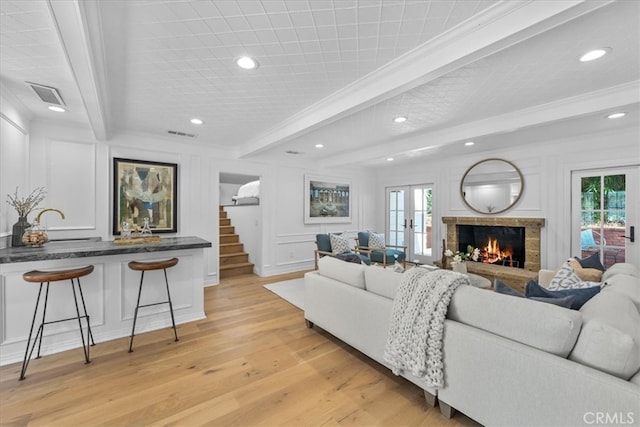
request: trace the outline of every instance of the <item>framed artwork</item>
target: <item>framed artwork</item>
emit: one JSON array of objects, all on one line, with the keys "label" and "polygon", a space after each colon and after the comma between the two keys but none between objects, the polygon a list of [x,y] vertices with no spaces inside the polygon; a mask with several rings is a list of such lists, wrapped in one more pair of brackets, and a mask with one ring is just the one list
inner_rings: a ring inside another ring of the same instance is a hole
[{"label": "framed artwork", "polygon": [[123,222],[127,222],[132,230],[142,228],[145,218],[148,218],[152,233],[172,233],[177,232],[177,168],[178,164],[145,161],[119,158],[113,158],[113,235],[120,235]]},{"label": "framed artwork", "polygon": [[305,175],[304,192],[304,224],[329,223],[351,223],[351,180],[309,175]]}]

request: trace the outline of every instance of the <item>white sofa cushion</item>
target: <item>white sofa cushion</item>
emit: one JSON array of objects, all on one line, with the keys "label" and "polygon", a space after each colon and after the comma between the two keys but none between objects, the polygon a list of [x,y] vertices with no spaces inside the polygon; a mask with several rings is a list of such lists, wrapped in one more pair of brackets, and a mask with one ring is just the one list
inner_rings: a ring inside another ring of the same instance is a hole
[{"label": "white sofa cushion", "polygon": [[364,271],[367,267],[365,265],[347,262],[329,256],[325,256],[318,261],[318,272],[323,276],[363,289],[365,289],[365,284]]},{"label": "white sofa cushion", "polygon": [[625,295],[615,292],[602,292],[587,302],[580,310],[583,317],[583,327],[575,346],[568,359],[572,360],[624,379],[629,380],[640,368],[640,315],[634,303]]},{"label": "white sofa cushion", "polygon": [[640,313],[640,278],[625,274],[617,274],[608,278],[603,287],[602,291],[622,293],[630,298],[636,306]]},{"label": "white sofa cushion", "polygon": [[448,318],[542,350],[563,357],[567,357],[574,345],[582,324],[582,317],[580,312],[523,298],[519,298],[469,286],[460,286],[454,293],[449,307]]},{"label": "white sofa cushion", "polygon": [[365,283],[367,291],[386,297],[390,299],[395,299],[396,293],[402,277],[403,277],[403,273],[398,273],[389,268],[383,268],[374,266],[370,266],[364,270]]},{"label": "white sofa cushion", "polygon": [[603,282],[608,280],[611,277],[617,274],[625,274],[630,275],[636,277],[640,277],[640,272],[637,267],[633,264],[629,263],[617,263],[613,265],[603,273],[602,280]]}]

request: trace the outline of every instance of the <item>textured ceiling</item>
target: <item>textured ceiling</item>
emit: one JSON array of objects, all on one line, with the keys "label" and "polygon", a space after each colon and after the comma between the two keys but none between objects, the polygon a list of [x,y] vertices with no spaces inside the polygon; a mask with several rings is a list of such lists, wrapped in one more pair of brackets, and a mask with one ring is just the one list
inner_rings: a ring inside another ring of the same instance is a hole
[{"label": "textured ceiling", "polygon": [[[469,0],[219,0],[175,1],[107,0],[93,2],[4,0],[0,1],[0,80],[4,92],[21,103],[30,118],[88,124],[100,140],[124,132],[146,133],[161,138],[179,138],[227,152],[231,156],[280,162],[305,161],[332,166],[346,164],[377,165],[390,156],[400,159],[435,153],[437,147],[473,138],[487,141],[486,149],[497,147],[489,137],[519,128],[539,130],[555,122],[572,123],[576,130],[605,111],[625,106],[634,113],[623,120],[638,122],[640,1],[546,2]],[[58,88],[70,111],[61,115],[48,111],[23,81],[32,81]],[[576,58],[590,48],[610,46],[612,53],[593,63],[580,63]],[[246,54],[257,58],[260,68],[249,71],[236,68],[234,58]],[[197,135],[193,139],[168,135],[169,130]],[[410,119],[399,125],[390,120],[401,113]],[[201,117],[205,124],[197,127],[188,122],[192,117]],[[518,127],[509,118],[521,111]],[[549,126],[567,133],[567,126]],[[293,156],[284,152],[296,151],[302,154]]]}]

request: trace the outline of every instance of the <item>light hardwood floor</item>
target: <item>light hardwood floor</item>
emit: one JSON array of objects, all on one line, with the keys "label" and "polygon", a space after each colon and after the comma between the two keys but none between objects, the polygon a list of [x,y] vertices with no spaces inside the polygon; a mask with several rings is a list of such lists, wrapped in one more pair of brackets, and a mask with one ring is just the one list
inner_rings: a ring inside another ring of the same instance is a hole
[{"label": "light hardwood floor", "polygon": [[263,284],[300,277],[301,272],[267,278],[250,275],[226,279],[219,285],[205,289],[206,319],[178,326],[180,342],[174,342],[171,328],[137,335],[134,353],[128,353],[128,338],[99,343],[91,349],[92,363],[85,366],[81,349],[46,356],[32,361],[24,381],[18,381],[20,363],[0,368],[0,426],[136,426],[140,425],[287,426],[465,426],[478,424],[459,413],[451,420],[442,417],[437,408],[427,408],[420,389],[317,327],[309,330],[305,325],[303,312],[264,288]]}]

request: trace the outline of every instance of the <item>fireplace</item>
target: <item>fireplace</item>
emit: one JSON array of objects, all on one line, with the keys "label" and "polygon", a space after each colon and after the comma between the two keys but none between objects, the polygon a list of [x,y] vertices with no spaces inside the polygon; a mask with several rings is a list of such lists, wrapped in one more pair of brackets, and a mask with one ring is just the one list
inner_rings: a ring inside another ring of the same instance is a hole
[{"label": "fireplace", "polygon": [[526,256],[525,245],[525,227],[503,226],[473,225],[457,225],[458,245],[458,250],[462,252],[467,252],[467,247],[478,248],[480,251],[478,262],[499,265],[524,269]]},{"label": "fireplace", "polygon": [[[486,254],[487,261],[496,259],[494,263],[484,262],[471,262],[466,264],[469,272],[481,275],[492,281],[496,278],[517,289],[522,291],[527,280],[537,280],[537,274],[541,267],[540,257],[541,243],[541,228],[545,223],[544,218],[515,218],[487,216],[485,217],[442,217],[443,221],[447,226],[446,248],[467,252],[467,245],[479,248],[490,245],[488,239],[490,235],[497,243],[491,243],[494,247],[492,254]],[[473,240],[469,240],[469,232],[465,226],[472,226],[474,230],[479,230],[479,238],[473,233]],[[517,236],[517,242],[510,242],[513,236]],[[495,255],[495,251],[501,252],[499,257]],[[509,259],[515,260],[512,264]]]}]

